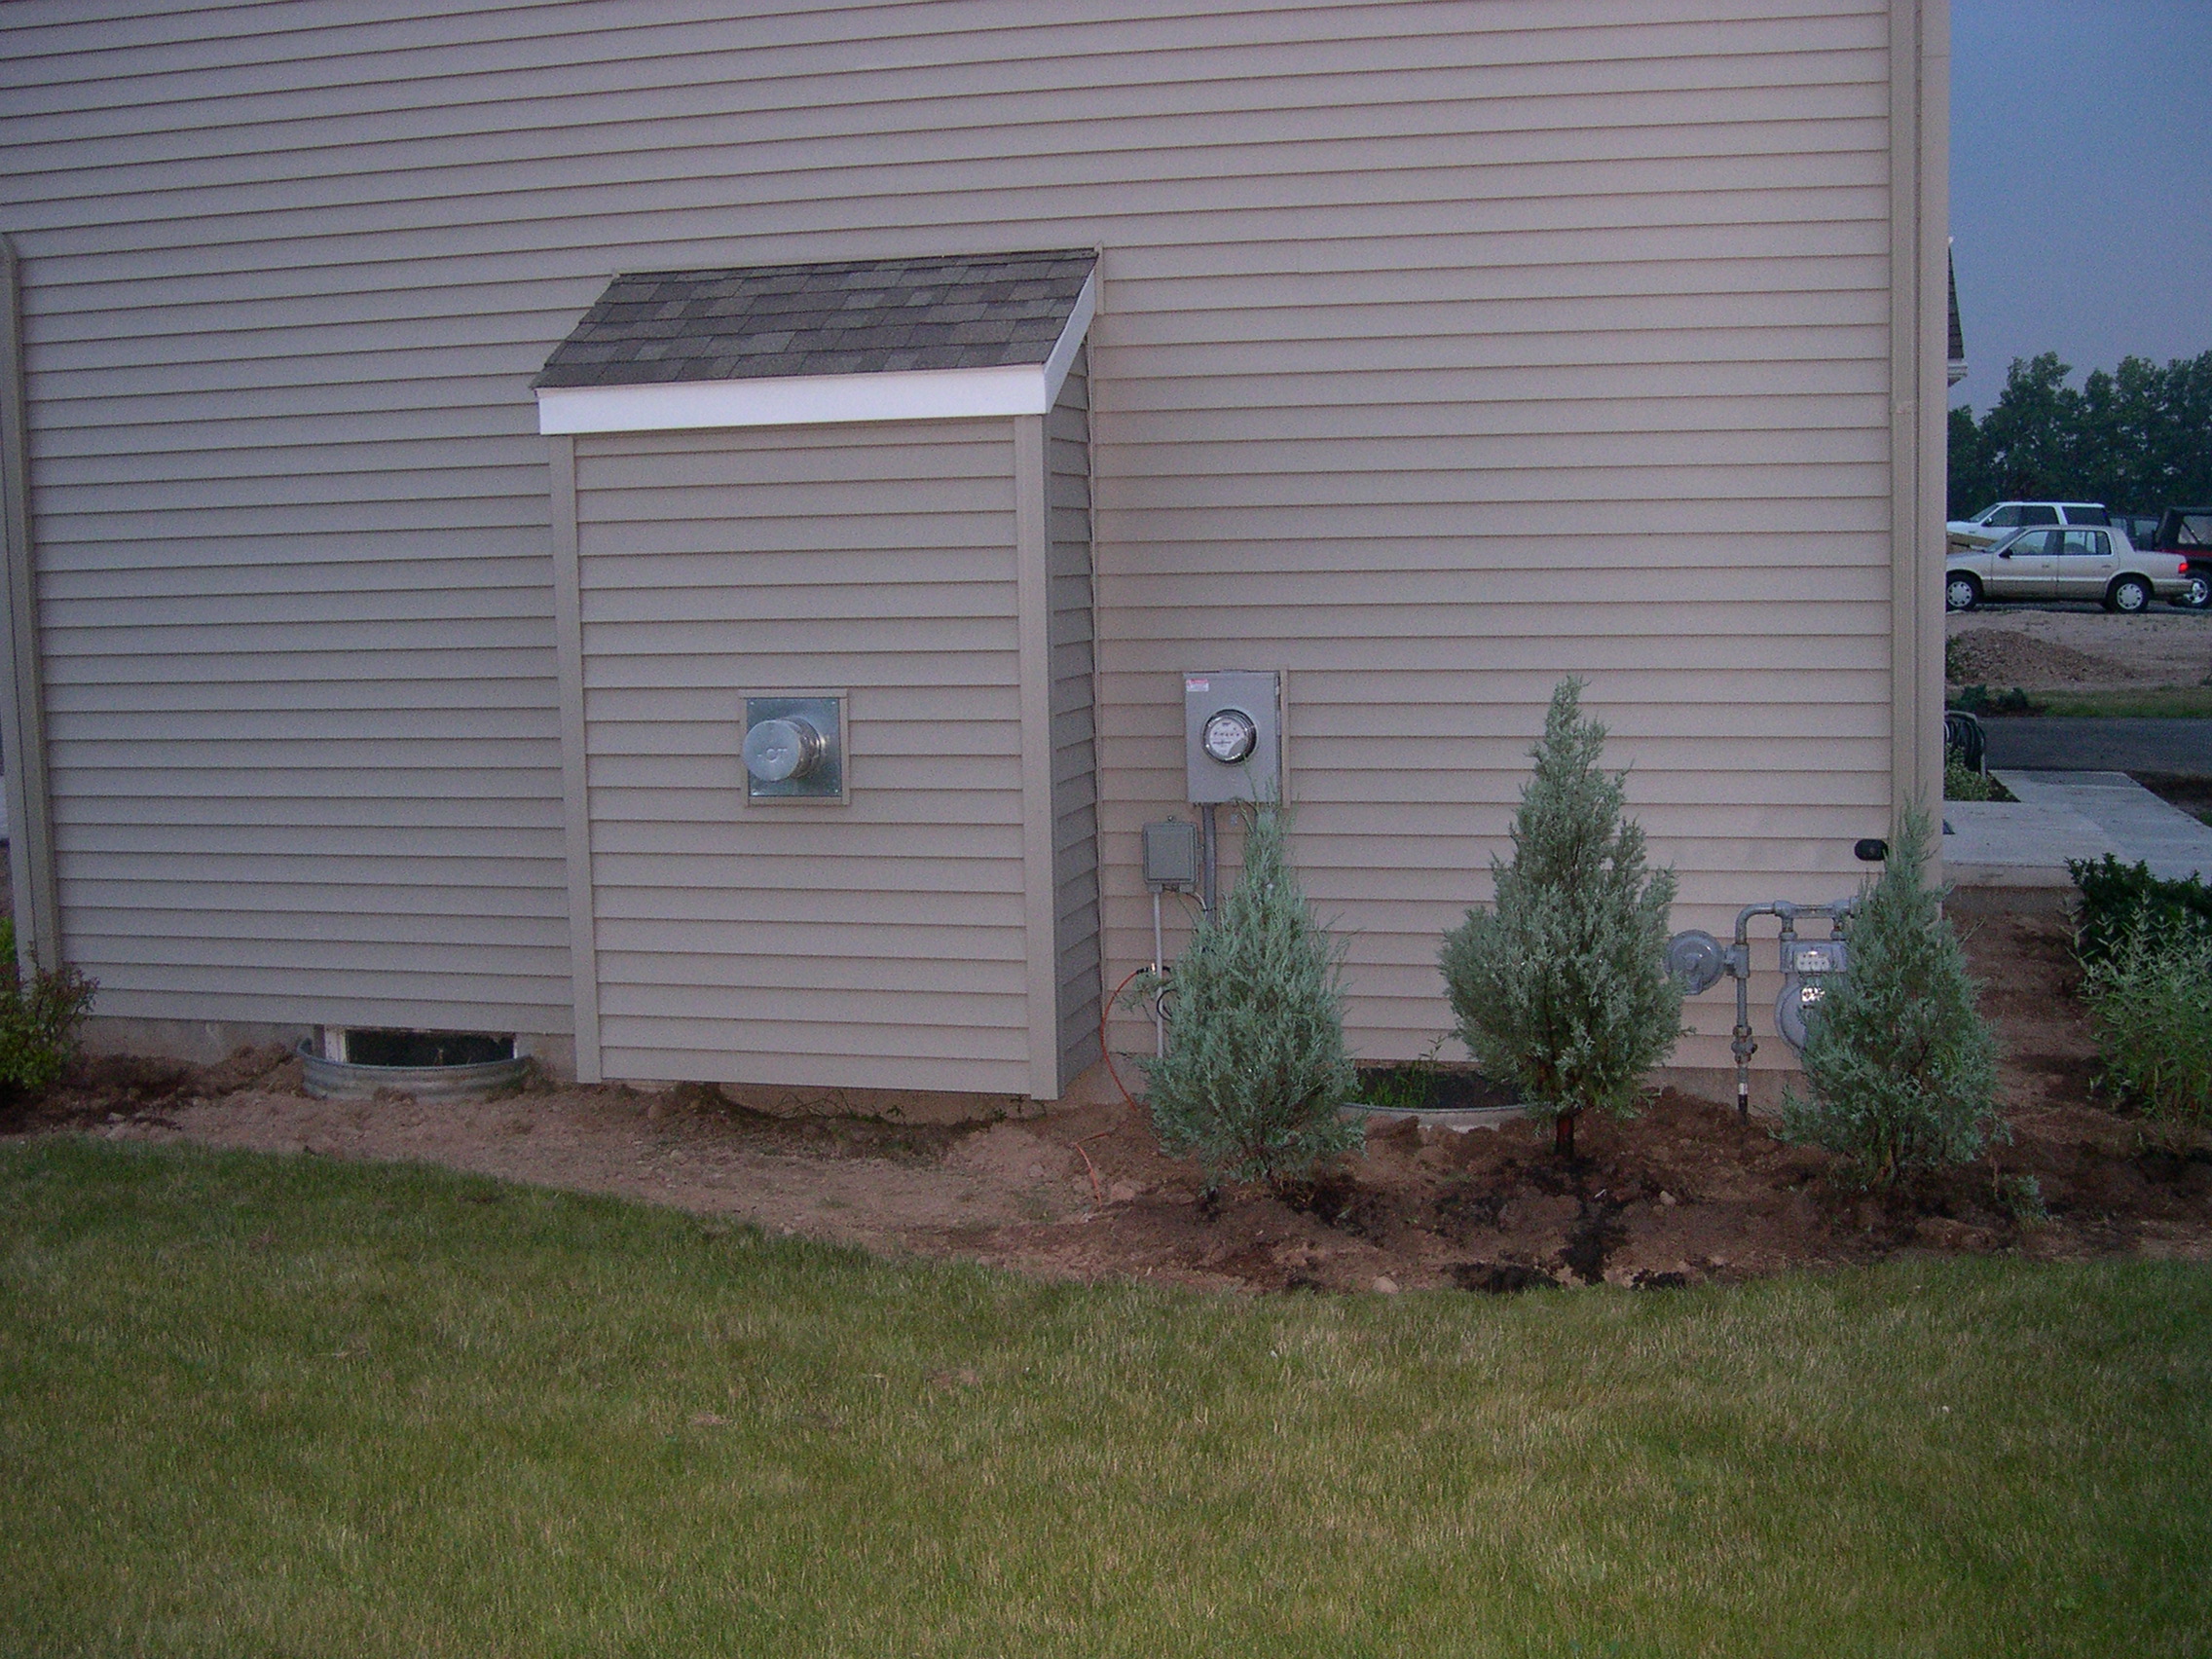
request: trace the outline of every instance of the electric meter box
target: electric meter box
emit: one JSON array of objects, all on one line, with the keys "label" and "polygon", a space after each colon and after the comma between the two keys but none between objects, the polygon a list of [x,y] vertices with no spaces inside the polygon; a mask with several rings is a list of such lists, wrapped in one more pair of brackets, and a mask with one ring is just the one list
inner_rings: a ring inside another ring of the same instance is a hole
[{"label": "electric meter box", "polygon": [[1226,672],[1187,672],[1184,677],[1186,707],[1186,745],[1189,802],[1202,805],[1282,797],[1280,676],[1273,672],[1230,671]]}]

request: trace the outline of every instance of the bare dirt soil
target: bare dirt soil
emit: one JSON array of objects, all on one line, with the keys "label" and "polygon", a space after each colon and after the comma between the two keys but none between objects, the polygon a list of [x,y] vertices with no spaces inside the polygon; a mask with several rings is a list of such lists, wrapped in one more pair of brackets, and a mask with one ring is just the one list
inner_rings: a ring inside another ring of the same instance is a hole
[{"label": "bare dirt soil", "polygon": [[2212,611],[2184,611],[2163,608],[2131,616],[2109,613],[2094,606],[1987,608],[1947,616],[1947,680],[1954,685],[1980,683],[1995,689],[2152,688],[2212,684]]},{"label": "bare dirt soil", "polygon": [[[1952,906],[2008,1051],[2002,1077],[2011,1139],[1974,1165],[1885,1195],[1861,1192],[1821,1152],[1787,1146],[1724,1107],[1667,1091],[1634,1122],[1585,1121],[1571,1167],[1551,1154],[1549,1131],[1526,1122],[1463,1133],[1408,1124],[1371,1133],[1365,1153],[1294,1192],[1244,1189],[1206,1202],[1195,1165],[1160,1156],[1143,1114],[1120,1102],[984,1124],[920,1124],[817,1114],[821,1102],[795,1093],[752,1110],[699,1085],[650,1094],[618,1088],[535,1088],[472,1105],[316,1101],[300,1092],[297,1061],[278,1049],[242,1052],[217,1069],[112,1057],[86,1063],[64,1090],[0,1126],[13,1135],[71,1127],[118,1139],[195,1142],[334,1158],[424,1161],[508,1179],[660,1202],[886,1253],[961,1257],[1053,1278],[1139,1278],[1238,1290],[1382,1290],[1446,1285],[1496,1292],[1551,1280],[1660,1286],[1869,1261],[1901,1251],[2015,1252],[2048,1259],[2132,1254],[2212,1259],[2212,1134],[2167,1134],[2106,1109],[2093,1093],[2094,1045],[2073,987],[2069,925],[2052,895],[2034,892],[1958,894]],[[2038,1218],[2016,1182],[2036,1181],[2048,1216]]]}]

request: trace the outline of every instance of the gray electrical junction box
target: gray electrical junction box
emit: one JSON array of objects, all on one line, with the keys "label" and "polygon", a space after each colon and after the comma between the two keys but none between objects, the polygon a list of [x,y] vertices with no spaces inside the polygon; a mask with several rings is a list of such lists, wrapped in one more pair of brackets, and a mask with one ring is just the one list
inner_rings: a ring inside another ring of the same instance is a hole
[{"label": "gray electrical junction box", "polygon": [[1199,883],[1200,844],[1198,825],[1172,819],[1142,826],[1143,875],[1148,886],[1156,890],[1196,890]]},{"label": "gray electrical junction box", "polygon": [[1229,671],[1195,671],[1184,674],[1188,799],[1198,805],[1282,797],[1280,678],[1275,672]]}]

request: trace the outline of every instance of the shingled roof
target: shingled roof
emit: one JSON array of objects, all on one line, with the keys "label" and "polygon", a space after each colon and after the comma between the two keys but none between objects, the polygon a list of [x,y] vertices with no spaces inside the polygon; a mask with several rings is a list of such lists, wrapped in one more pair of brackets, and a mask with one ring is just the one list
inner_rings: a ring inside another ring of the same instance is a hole
[{"label": "shingled roof", "polygon": [[1044,364],[1060,338],[1098,257],[1093,249],[931,257],[632,274],[616,276],[532,384],[537,388],[604,387]]}]

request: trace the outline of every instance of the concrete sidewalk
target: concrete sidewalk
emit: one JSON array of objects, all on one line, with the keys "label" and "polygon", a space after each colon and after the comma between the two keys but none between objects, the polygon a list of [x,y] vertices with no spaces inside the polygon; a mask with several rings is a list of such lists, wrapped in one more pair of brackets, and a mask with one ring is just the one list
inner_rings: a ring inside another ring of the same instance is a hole
[{"label": "concrete sidewalk", "polygon": [[1945,802],[1943,854],[1946,881],[1957,886],[2069,886],[2068,859],[2097,860],[2109,852],[2125,864],[2146,863],[2155,875],[2175,880],[2197,874],[2212,881],[2212,828],[2151,793],[2123,773],[2108,771],[2040,771],[2008,769],[1994,772],[2018,798],[2012,803]]}]

